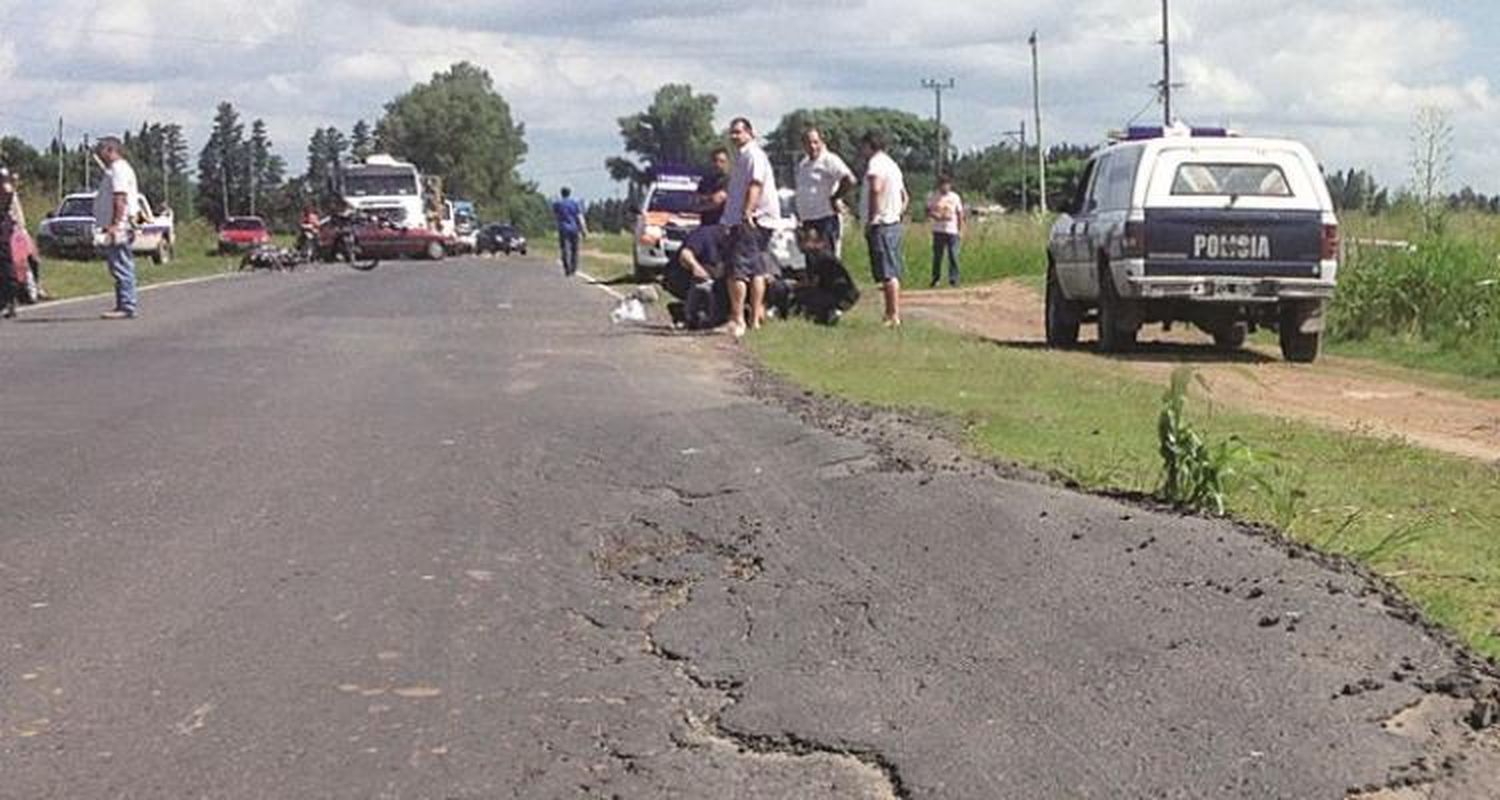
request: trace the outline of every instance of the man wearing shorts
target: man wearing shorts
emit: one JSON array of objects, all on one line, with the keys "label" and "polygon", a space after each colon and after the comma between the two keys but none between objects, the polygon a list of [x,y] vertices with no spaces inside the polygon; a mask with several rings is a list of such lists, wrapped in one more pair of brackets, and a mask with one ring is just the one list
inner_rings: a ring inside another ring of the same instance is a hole
[{"label": "man wearing shorts", "polygon": [[866,227],[866,236],[870,254],[872,280],[881,286],[885,305],[884,322],[887,327],[901,326],[900,303],[901,280],[904,273],[903,241],[904,231],[902,223],[909,203],[909,198],[900,166],[887,154],[884,137],[872,130],[862,138],[862,151],[868,163],[864,180],[861,207]]},{"label": "man wearing shorts", "polygon": [[841,251],[840,198],[856,185],[857,181],[853,172],[839,155],[828,150],[818,129],[810,127],[803,132],[802,140],[805,155],[798,164],[796,179],[797,212],[804,230],[815,231],[836,257]]},{"label": "man wearing shorts", "polygon": [[749,327],[760,328],[765,318],[766,262],[773,224],[780,218],[780,206],[774,174],[768,156],[755,140],[753,126],[746,118],[736,118],[731,124],[729,136],[735,152],[722,224],[728,229],[725,260],[730,292],[730,331],[738,339],[746,333],[745,303],[748,292],[751,308]]}]

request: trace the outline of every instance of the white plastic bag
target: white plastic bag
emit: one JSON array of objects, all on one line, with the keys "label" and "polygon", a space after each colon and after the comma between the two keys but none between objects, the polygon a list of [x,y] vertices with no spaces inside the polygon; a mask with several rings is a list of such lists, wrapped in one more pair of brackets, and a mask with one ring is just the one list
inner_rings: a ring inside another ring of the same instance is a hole
[{"label": "white plastic bag", "polygon": [[628,297],[621,301],[611,312],[611,319],[614,324],[629,323],[644,323],[647,319],[646,307],[637,297]]}]

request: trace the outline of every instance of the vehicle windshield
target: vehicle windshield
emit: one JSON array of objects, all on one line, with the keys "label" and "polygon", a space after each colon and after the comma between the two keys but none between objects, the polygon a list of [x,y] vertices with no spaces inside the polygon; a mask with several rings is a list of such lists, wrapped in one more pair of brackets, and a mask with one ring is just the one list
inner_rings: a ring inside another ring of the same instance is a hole
[{"label": "vehicle windshield", "polygon": [[263,221],[258,219],[229,219],[223,227],[227,230],[244,231],[260,231],[265,229],[265,225]]},{"label": "vehicle windshield", "polygon": [[93,198],[79,197],[77,198],[67,198],[60,207],[56,215],[60,217],[93,217]]},{"label": "vehicle windshield", "polygon": [[661,212],[677,214],[698,213],[701,201],[696,191],[680,189],[663,190],[659,189],[653,193],[647,210],[653,212]]},{"label": "vehicle windshield", "polygon": [[514,227],[506,225],[494,227],[493,231],[494,235],[499,236],[510,237],[514,236],[516,232]]},{"label": "vehicle windshield", "polygon": [[344,195],[352,197],[390,196],[417,196],[419,192],[416,177],[412,174],[363,174],[355,173],[344,176]]},{"label": "vehicle windshield", "polygon": [[1292,192],[1282,169],[1275,164],[1231,164],[1187,163],[1179,166],[1171,193],[1176,196],[1203,196],[1226,195],[1230,196],[1291,197]]}]

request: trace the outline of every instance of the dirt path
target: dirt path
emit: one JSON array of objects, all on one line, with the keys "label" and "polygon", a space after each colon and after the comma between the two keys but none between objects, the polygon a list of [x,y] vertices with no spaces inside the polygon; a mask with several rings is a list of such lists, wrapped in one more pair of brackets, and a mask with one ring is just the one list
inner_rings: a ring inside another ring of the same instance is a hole
[{"label": "dirt path", "polygon": [[[1335,429],[1399,437],[1423,447],[1485,461],[1500,462],[1500,401],[1471,398],[1458,392],[1379,374],[1380,369],[1355,359],[1327,358],[1312,366],[1292,366],[1281,361],[1273,349],[1252,348],[1238,355],[1221,355],[1207,346],[1209,338],[1192,329],[1179,328],[1168,334],[1155,325],[1143,331],[1140,352],[1112,359],[1120,367],[1164,384],[1173,370],[1185,364],[1193,365],[1210,386],[1215,401],[1234,408],[1306,420]],[[1038,346],[1043,340],[1043,304],[1035,291],[1019,283],[1008,282],[975,289],[909,294],[905,302],[913,318],[930,320],[964,332],[1019,346]],[[1058,357],[1099,360],[1106,358],[1082,349]]]}]

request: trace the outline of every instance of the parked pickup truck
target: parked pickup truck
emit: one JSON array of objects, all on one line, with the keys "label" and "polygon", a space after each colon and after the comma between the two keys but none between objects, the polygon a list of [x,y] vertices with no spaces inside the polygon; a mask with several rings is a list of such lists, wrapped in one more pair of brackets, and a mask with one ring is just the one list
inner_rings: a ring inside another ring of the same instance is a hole
[{"label": "parked pickup truck", "polygon": [[[37,237],[37,245],[44,255],[58,257],[91,258],[96,254],[95,245],[96,224],[93,211],[96,192],[86,192],[68,195],[56,211],[50,213],[40,226]],[[137,195],[136,232],[133,247],[135,253],[149,256],[157,264],[169,263],[172,257],[175,240],[174,214],[170,208],[164,208],[157,214],[143,195]]]},{"label": "parked pickup truck", "polygon": [[1046,296],[1046,338],[1053,347],[1076,344],[1082,322],[1098,324],[1100,349],[1113,353],[1133,348],[1142,325],[1190,323],[1209,333],[1222,350],[1242,348],[1250,331],[1262,327],[1278,331],[1283,357],[1292,362],[1313,362],[1319,354],[1325,306],[1334,294],[1339,264],[1339,226],[1319,165],[1305,145],[1290,140],[1236,137],[1222,130],[1137,129],[1094,155],[1086,165],[1075,197],[1054,224],[1049,239]]}]

